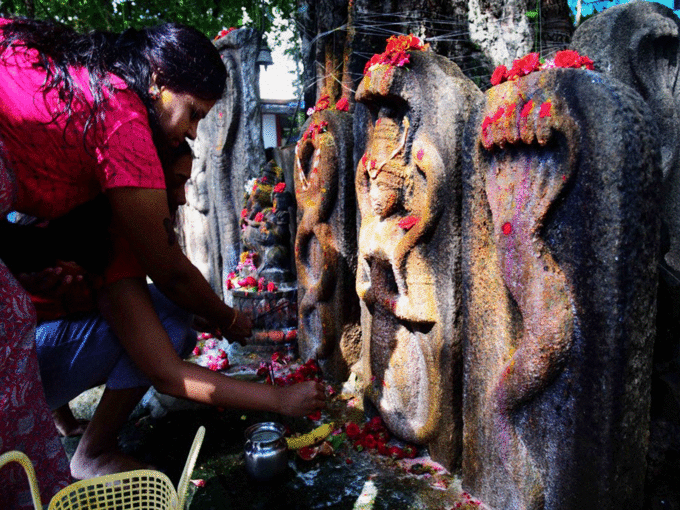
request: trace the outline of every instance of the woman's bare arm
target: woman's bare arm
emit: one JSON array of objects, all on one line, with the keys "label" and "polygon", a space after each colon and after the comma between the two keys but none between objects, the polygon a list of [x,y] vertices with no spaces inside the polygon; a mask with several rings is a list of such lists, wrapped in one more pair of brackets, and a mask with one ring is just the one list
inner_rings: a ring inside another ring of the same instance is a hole
[{"label": "woman's bare arm", "polygon": [[115,188],[107,191],[113,211],[114,223],[127,240],[142,266],[162,293],[179,306],[204,318],[215,325],[231,340],[242,342],[250,333],[251,324],[247,317],[240,314],[234,324],[234,310],[227,306],[215,293],[198,269],[191,263],[181,250],[172,229],[165,190],[158,190],[139,188]]},{"label": "woman's bare arm", "polygon": [[99,297],[100,310],[121,342],[126,351],[141,371],[145,373],[159,392],[215,406],[272,411],[292,416],[302,416],[324,406],[323,384],[311,381],[285,387],[278,387],[252,382],[239,381],[182,359],[177,355],[153,306],[147,285],[142,279],[127,278],[104,287]]}]

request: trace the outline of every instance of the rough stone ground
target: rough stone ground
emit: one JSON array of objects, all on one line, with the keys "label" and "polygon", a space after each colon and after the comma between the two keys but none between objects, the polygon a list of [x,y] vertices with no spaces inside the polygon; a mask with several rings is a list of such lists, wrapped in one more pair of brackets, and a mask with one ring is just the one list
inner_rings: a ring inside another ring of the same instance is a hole
[{"label": "rough stone ground", "polygon": [[[308,462],[291,453],[287,472],[279,479],[265,483],[251,480],[245,472],[243,458],[244,430],[252,424],[264,421],[280,421],[296,432],[305,432],[322,423],[333,421],[337,426],[349,421],[364,422],[365,414],[358,398],[348,398],[348,386],[343,390],[340,386],[319,421],[313,422],[307,418],[293,419],[269,413],[214,409],[160,396],[151,392],[130,418],[119,438],[123,451],[156,466],[177,484],[197,428],[201,425],[206,426],[206,435],[192,478],[206,483],[201,487],[190,484],[188,509],[193,510],[240,510],[265,509],[269,510],[346,509],[476,509],[485,507],[462,492],[459,475],[436,470],[439,466],[431,462],[425,451],[417,459],[396,461],[366,451],[358,452],[346,441],[329,457],[319,456]],[[652,421],[645,510],[680,510],[680,421],[665,418]],[[232,349],[228,352],[232,367],[226,372],[235,377],[253,379],[259,362],[270,357]],[[101,388],[94,388],[71,403],[78,418],[90,418],[101,393]],[[76,449],[78,438],[67,438],[63,440],[69,455]]]},{"label": "rough stone ground", "polygon": [[[319,456],[307,462],[290,451],[287,472],[279,479],[269,482],[257,482],[249,478],[243,466],[244,429],[253,424],[264,421],[279,421],[295,432],[306,432],[318,425],[332,421],[338,426],[351,420],[361,424],[364,420],[363,406],[358,398],[352,398],[338,386],[320,420],[314,422],[307,418],[289,418],[271,413],[222,410],[183,402],[150,392],[125,426],[120,438],[123,451],[152,464],[165,473],[177,484],[197,428],[201,425],[206,426],[206,436],[191,479],[206,483],[200,488],[191,483],[188,508],[192,510],[289,509],[421,509],[480,508],[479,504],[461,491],[460,477],[448,473],[429,459],[425,452],[415,459],[394,460],[368,451],[359,452],[345,440],[331,456]],[[236,351],[232,348],[228,356],[233,365],[227,372],[236,377],[253,378],[260,361],[270,356]],[[71,405],[77,418],[90,418],[102,390],[96,388],[78,397]],[[68,454],[72,455],[79,438],[65,438],[64,442]]]}]

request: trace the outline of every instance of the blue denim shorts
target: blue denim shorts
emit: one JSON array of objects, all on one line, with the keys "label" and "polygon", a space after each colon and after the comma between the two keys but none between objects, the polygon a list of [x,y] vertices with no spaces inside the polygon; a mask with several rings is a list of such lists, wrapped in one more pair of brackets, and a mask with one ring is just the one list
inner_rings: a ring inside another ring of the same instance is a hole
[{"label": "blue denim shorts", "polygon": [[[36,330],[36,341],[41,377],[48,405],[52,410],[57,409],[88,389],[105,383],[109,389],[125,389],[151,386],[151,382],[129,357],[104,318],[98,312],[74,318],[40,322]],[[177,306],[151,284],[149,288],[156,311],[177,353],[184,359],[196,345],[197,335],[191,327],[193,315]]]}]

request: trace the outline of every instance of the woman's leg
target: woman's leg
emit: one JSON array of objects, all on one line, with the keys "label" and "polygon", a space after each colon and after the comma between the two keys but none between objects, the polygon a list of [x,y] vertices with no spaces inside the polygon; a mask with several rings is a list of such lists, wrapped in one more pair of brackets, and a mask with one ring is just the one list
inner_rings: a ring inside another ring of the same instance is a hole
[{"label": "woman's leg", "polygon": [[[56,492],[70,483],[67,457],[58,436],[41,384],[35,346],[35,311],[27,294],[0,259],[0,453],[18,449],[29,456],[35,467],[43,502],[48,502]],[[14,463],[0,470],[0,504],[3,508],[14,509],[33,508],[26,476],[21,467]],[[0,215],[7,213],[12,207],[14,192],[13,180],[5,164],[4,152],[0,140]]]},{"label": "woman's leg", "polygon": [[[29,456],[35,467],[43,502],[48,502],[55,493],[70,483],[67,457],[58,436],[41,384],[34,340],[35,313],[28,296],[12,276],[4,264],[0,262],[0,453],[12,450],[21,450]],[[0,498],[3,508],[33,508],[25,473],[21,467],[15,464],[4,468],[0,472]]]},{"label": "woman's leg", "polygon": [[71,460],[71,474],[78,479],[85,479],[102,475],[137,469],[152,469],[152,466],[143,464],[119,451],[117,438],[122,428],[128,420],[130,414],[146,392],[149,387],[137,387],[128,389],[114,390],[106,388],[91,421],[85,431]]},{"label": "woman's leg", "polygon": [[[62,337],[87,336],[78,341],[80,348],[67,348],[67,352],[78,352],[71,359],[70,366],[75,378],[89,366],[106,364],[106,359],[96,363],[91,356],[97,353],[107,353],[104,358],[115,360],[115,366],[108,369],[107,386],[91,421],[86,428],[71,462],[71,472],[74,477],[81,479],[133,469],[149,468],[119,451],[117,437],[132,411],[150,386],[150,382],[125,353],[105,321],[100,317],[95,321],[88,319],[86,325],[73,320]],[[192,350],[196,342],[196,333],[191,328],[192,316],[172,303],[151,286],[151,296],[156,311],[178,354],[184,357]],[[65,397],[62,392],[62,399],[52,398],[55,404],[60,403]],[[121,351],[116,358],[113,354],[116,348]],[[56,344],[69,343],[63,339]],[[101,377],[101,371],[97,371],[97,377]],[[43,346],[50,342],[40,341]],[[57,365],[67,364],[62,360]],[[62,330],[53,328],[53,332]]]}]

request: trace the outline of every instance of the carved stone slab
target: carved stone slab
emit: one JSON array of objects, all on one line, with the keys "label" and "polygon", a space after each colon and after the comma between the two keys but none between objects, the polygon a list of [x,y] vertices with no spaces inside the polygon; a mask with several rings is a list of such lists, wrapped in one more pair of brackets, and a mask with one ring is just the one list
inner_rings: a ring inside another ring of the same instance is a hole
[{"label": "carved stone slab", "polygon": [[357,167],[356,188],[361,217],[356,289],[362,302],[362,377],[366,386],[366,394],[392,432],[405,440],[428,446],[433,459],[452,469],[460,463],[462,423],[461,410],[461,378],[462,374],[460,309],[461,301],[460,231],[461,157],[463,132],[472,108],[481,101],[482,93],[452,62],[431,52],[411,51],[408,66],[376,65],[358,87],[356,98],[367,110],[363,131],[367,134],[366,149]]},{"label": "carved stone slab", "polygon": [[649,416],[650,375],[656,289],[660,176],[657,145],[648,107],[634,90],[594,72],[574,69],[548,69],[487,90],[485,107],[470,130],[471,160],[465,165],[464,187],[465,377],[463,486],[495,509],[616,509],[641,507]]},{"label": "carved stone slab", "polygon": [[356,212],[352,157],[353,145],[352,130],[353,114],[336,110],[323,110],[313,114],[307,122],[303,136],[296,146],[294,176],[298,220],[295,247],[295,256],[298,279],[298,348],[303,359],[318,359],[326,377],[340,381],[346,380],[350,368],[360,357],[359,303],[354,287],[356,267]]}]

